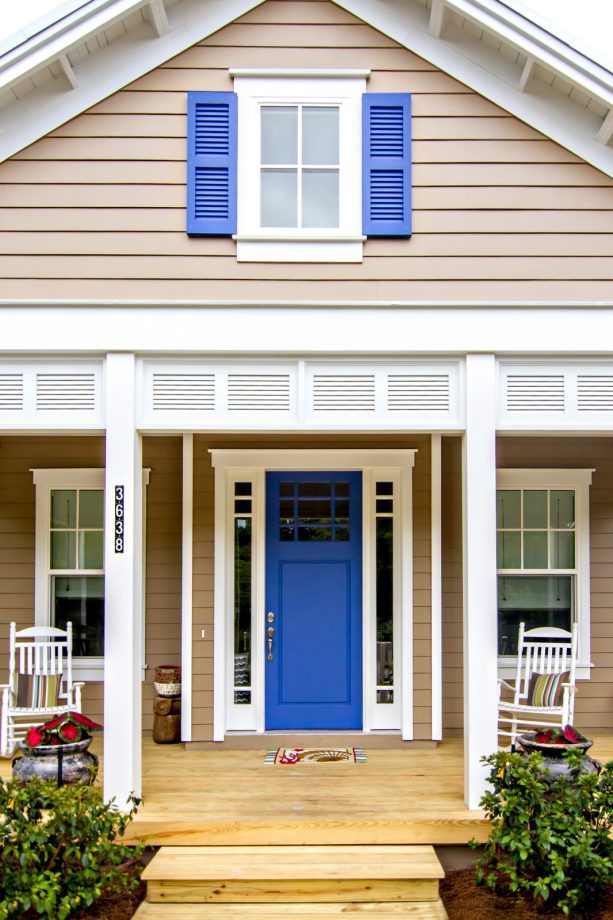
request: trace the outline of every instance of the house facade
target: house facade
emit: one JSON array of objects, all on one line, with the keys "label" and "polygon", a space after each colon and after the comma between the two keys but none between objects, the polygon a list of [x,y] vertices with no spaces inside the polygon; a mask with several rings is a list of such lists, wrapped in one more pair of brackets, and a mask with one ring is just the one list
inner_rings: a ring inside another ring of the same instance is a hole
[{"label": "house facade", "polygon": [[234,0],[225,4],[107,1],[87,4],[27,37],[0,57],[0,319],[0,651],[7,648],[8,624],[73,623],[87,714],[105,721],[105,794],[123,800],[141,785],[141,733],[151,728],[155,665],[182,663],[182,740],[221,744],[236,733],[393,732],[410,744],[464,732],[466,804],[476,808],[485,783],[479,758],[497,748],[497,677],[511,668],[519,622],[579,627],[577,723],[582,729],[613,730],[613,442],[613,90],[610,73],[496,1]]}]

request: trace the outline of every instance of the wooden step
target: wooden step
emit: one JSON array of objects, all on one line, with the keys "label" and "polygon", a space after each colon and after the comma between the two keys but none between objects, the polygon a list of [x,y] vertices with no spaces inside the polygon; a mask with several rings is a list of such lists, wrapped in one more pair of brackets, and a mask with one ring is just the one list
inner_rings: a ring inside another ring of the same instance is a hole
[{"label": "wooden step", "polygon": [[318,904],[298,903],[288,906],[282,903],[262,904],[202,904],[142,903],[134,916],[134,920],[287,920],[288,916],[301,920],[348,920],[353,917],[357,920],[433,920],[449,920],[441,900],[423,902],[369,903],[322,903]]},{"label": "wooden step", "polygon": [[148,902],[237,904],[306,903],[414,902],[438,901],[438,881],[444,874],[432,846],[365,846],[162,847],[142,875],[147,882]]}]

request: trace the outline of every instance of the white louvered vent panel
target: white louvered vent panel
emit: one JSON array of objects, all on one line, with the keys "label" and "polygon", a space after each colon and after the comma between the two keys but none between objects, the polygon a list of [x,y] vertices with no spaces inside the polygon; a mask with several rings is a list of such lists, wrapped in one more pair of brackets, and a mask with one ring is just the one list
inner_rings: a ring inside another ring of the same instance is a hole
[{"label": "white louvered vent panel", "polygon": [[613,411],[613,375],[579,375],[577,381],[577,403],[579,412]]},{"label": "white louvered vent panel", "polygon": [[24,406],[24,385],[23,374],[19,373],[2,373],[0,376],[0,411],[11,410],[21,411]]},{"label": "white louvered vent panel", "polygon": [[213,411],[215,407],[215,374],[184,373],[154,373],[152,386],[153,394],[153,411]]},{"label": "white louvered vent panel", "polygon": [[286,374],[255,374],[229,373],[227,384],[228,388],[227,407],[230,411],[290,411],[290,376]]},{"label": "white louvered vent panel", "polygon": [[388,384],[387,395],[387,407],[389,411],[450,411],[450,382],[448,374],[389,374],[387,380]]},{"label": "white louvered vent panel", "polygon": [[75,411],[95,410],[96,406],[96,377],[94,373],[36,373],[36,409],[44,411],[52,410]]},{"label": "white louvered vent panel", "polygon": [[565,382],[564,375],[539,375],[509,374],[507,378],[507,412],[562,412],[565,408]]},{"label": "white louvered vent panel", "polygon": [[313,378],[313,409],[317,411],[375,411],[375,376],[368,374],[350,374],[344,375],[328,374],[315,374]]}]

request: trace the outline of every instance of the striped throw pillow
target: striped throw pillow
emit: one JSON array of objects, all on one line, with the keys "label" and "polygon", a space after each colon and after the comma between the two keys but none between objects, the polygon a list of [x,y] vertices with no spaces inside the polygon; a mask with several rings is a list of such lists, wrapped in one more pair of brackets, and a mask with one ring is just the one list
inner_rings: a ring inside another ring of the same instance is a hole
[{"label": "striped throw pillow", "polygon": [[57,706],[61,675],[35,675],[19,674],[17,682],[17,706],[23,708],[51,708]]},{"label": "striped throw pillow", "polygon": [[563,698],[563,684],[569,681],[569,671],[550,674],[542,674],[533,672],[530,677],[527,701],[529,705],[537,707],[561,707]]}]

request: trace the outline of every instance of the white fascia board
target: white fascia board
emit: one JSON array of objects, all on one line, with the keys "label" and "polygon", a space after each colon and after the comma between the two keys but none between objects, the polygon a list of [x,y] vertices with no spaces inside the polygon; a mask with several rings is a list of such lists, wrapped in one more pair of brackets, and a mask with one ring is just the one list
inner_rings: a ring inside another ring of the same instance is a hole
[{"label": "white fascia board", "polygon": [[[521,91],[517,85],[506,81],[474,57],[475,47],[473,43],[467,50],[444,39],[438,39],[428,31],[428,12],[424,6],[406,4],[406,0],[378,0],[376,16],[372,16],[372,0],[336,0],[338,4],[357,17],[372,22],[379,30],[501,107],[571,151],[609,176],[613,176],[613,148],[605,146],[595,138],[599,126],[595,125],[593,136],[575,123],[575,101],[557,93],[552,101]],[[571,66],[567,79],[583,89],[584,75]],[[550,70],[551,66],[544,58],[544,50],[539,50],[535,45],[534,57]],[[475,2],[467,2],[466,7],[471,9],[470,18],[479,23],[478,11]],[[525,48],[525,43],[518,32],[513,30],[513,43],[519,48]],[[594,64],[592,76],[605,73],[598,65]],[[563,60],[556,54],[557,67],[563,68]],[[601,86],[598,98],[603,99],[604,90]],[[589,67],[589,60],[582,57],[585,67]],[[554,54],[553,37],[549,54]],[[501,30],[492,28],[492,34],[496,35]],[[489,49],[485,48],[485,57],[489,57]]]},{"label": "white fascia board", "polygon": [[[231,22],[259,4],[262,0],[186,0],[168,9],[170,32],[159,38],[150,24],[146,23],[89,57],[80,61],[76,69],[79,87],[62,91],[51,85],[48,92],[36,91],[4,109],[1,115],[0,162],[44,136],[59,126]],[[65,34],[53,44],[53,54],[48,54],[42,48],[35,68],[27,57],[21,63],[21,77],[44,66],[84,40],[93,30],[88,27],[85,36],[81,34],[84,24],[72,36]],[[142,0],[112,0],[107,11],[108,25],[146,5]],[[16,70],[11,73],[11,82],[16,80]],[[113,11],[121,5],[123,13]],[[101,31],[102,24],[94,31]]]},{"label": "white fascia board", "polygon": [[[558,309],[553,324],[551,309],[513,308],[486,309],[471,306],[431,309],[426,305],[386,309],[384,305],[353,307],[349,325],[346,308],[333,305],[306,306],[296,303],[289,309],[267,306],[225,306],[193,308],[176,305],[170,310],[125,306],[119,314],[115,307],[98,306],[84,310],[64,306],[0,308],[0,326],[3,330],[2,351],[6,354],[91,354],[121,349],[146,354],[297,355],[456,355],[471,351],[491,352],[503,356],[607,356],[607,343],[613,342],[613,309]],[[530,316],[530,336],[526,336],[525,316]],[[195,348],[195,342],[205,343],[202,349]]]}]

